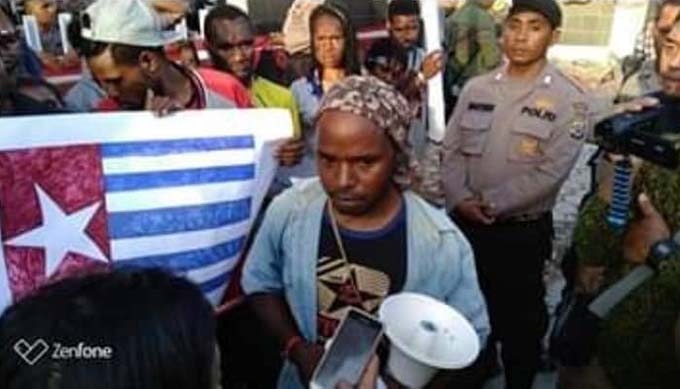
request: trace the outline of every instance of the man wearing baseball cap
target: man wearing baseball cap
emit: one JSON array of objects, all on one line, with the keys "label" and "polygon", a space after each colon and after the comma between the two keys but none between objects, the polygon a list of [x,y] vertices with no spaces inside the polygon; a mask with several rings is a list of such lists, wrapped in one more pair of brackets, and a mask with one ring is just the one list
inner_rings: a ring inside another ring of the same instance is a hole
[{"label": "man wearing baseball cap", "polygon": [[168,18],[158,12],[144,0],[98,0],[88,7],[79,17],[81,42],[76,43],[85,57],[94,77],[110,97],[102,101],[98,107],[102,110],[135,109],[149,109],[162,114],[172,110],[216,108],[251,107],[250,97],[244,86],[232,76],[210,69],[192,70],[173,63],[165,57],[164,48],[166,44],[177,41],[180,37],[175,31]]},{"label": "man wearing baseball cap", "polygon": [[502,45],[507,64],[485,75],[473,78],[464,87],[448,127],[444,145],[443,176],[447,208],[473,246],[481,286],[487,300],[493,335],[489,342],[489,362],[494,360],[495,342],[502,343],[501,354],[508,389],[530,389],[539,364],[543,336],[547,326],[547,314],[544,300],[545,288],[542,275],[545,261],[550,258],[552,250],[552,212],[558,192],[577,159],[589,128],[587,99],[584,92],[547,61],[547,52],[550,46],[558,41],[562,15],[556,0],[515,0],[503,25]]}]

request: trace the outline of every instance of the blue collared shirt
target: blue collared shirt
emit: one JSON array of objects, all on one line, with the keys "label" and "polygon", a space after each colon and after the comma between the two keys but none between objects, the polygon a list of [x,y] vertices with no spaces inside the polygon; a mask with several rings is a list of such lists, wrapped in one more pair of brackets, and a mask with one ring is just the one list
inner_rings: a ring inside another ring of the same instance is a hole
[{"label": "blue collared shirt", "polygon": [[[243,288],[247,294],[260,293],[280,294],[289,306],[298,329],[308,341],[317,341],[317,301],[316,276],[319,238],[324,207],[328,199],[318,179],[309,179],[298,183],[274,199],[267,212],[245,264],[242,281]],[[443,211],[435,209],[415,194],[407,191],[403,193],[406,211],[407,235],[407,274],[403,291],[426,294],[445,302],[459,311],[471,322],[484,345],[489,334],[490,328],[485,301],[479,286],[471,247],[464,236]],[[301,388],[296,371],[288,362],[282,371],[279,381],[279,388]]]}]

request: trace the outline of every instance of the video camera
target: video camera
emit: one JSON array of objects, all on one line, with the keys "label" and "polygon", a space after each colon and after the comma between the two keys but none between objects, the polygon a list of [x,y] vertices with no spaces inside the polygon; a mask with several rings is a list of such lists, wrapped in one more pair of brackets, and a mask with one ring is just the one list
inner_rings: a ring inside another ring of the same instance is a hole
[{"label": "video camera", "polygon": [[647,161],[671,169],[676,169],[680,163],[680,123],[673,120],[668,120],[667,110],[672,109],[680,110],[680,107],[668,107],[662,105],[646,109],[640,112],[627,112],[610,117],[598,123],[595,127],[595,138],[597,143],[611,153],[634,155]]}]

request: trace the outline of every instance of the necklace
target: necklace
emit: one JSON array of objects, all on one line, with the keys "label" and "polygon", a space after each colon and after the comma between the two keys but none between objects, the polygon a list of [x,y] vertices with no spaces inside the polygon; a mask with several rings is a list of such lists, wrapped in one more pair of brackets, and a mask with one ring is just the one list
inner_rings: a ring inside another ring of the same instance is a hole
[{"label": "necklace", "polygon": [[329,199],[328,204],[328,211],[332,229],[336,243],[336,245],[340,253],[343,265],[348,275],[350,282],[351,286],[355,293],[359,294],[359,290],[354,279],[352,270],[343,242],[339,229],[335,214],[335,211],[331,201]]}]

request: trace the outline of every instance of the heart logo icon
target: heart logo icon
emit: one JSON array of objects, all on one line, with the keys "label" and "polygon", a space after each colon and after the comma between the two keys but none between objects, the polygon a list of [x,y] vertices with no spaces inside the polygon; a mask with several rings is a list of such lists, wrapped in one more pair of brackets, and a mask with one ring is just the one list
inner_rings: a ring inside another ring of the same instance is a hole
[{"label": "heart logo icon", "polygon": [[16,353],[27,363],[32,366],[40,360],[49,350],[49,345],[42,339],[38,339],[33,342],[33,344],[28,343],[25,339],[20,339],[15,343],[13,348]]}]

